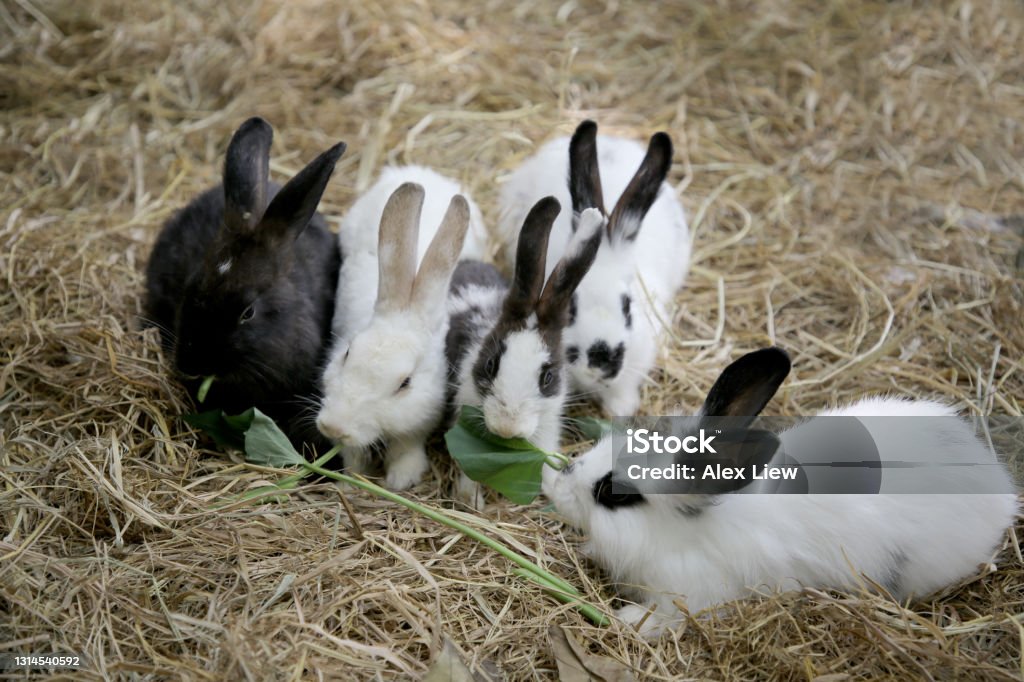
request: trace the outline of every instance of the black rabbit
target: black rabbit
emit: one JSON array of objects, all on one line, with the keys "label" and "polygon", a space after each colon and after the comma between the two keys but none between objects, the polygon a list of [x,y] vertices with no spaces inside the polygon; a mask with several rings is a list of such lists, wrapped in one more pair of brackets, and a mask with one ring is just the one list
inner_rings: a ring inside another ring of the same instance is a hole
[{"label": "black rabbit", "polygon": [[147,268],[146,322],[159,327],[164,352],[172,359],[174,369],[193,396],[203,376],[216,375],[204,406],[236,413],[255,406],[277,420],[296,444],[326,445],[313,423],[321,368],[329,346],[340,256],[336,241],[316,209],[336,163],[346,148],[343,142],[329,148],[282,187],[269,182],[269,153],[274,131],[262,118],[250,118],[236,131],[228,146],[222,185],[205,192],[169,220],[156,241]]}]

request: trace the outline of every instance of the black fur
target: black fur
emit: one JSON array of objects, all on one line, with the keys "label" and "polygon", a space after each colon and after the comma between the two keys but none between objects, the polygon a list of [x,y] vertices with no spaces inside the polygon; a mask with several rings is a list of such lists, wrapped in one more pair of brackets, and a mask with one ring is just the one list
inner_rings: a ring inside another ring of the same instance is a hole
[{"label": "black fur", "polygon": [[580,213],[589,208],[598,208],[602,214],[607,215],[604,208],[596,144],[597,124],[591,120],[586,120],[579,125],[571,138],[569,148],[569,186],[573,212],[572,229],[575,231]]},{"label": "black fur", "polygon": [[616,481],[613,487],[612,472],[609,472],[595,482],[592,491],[592,495],[596,503],[608,509],[614,509],[634,506],[646,503],[646,498],[630,484],[623,481]]},{"label": "black fur", "polygon": [[608,235],[628,241],[634,240],[639,232],[642,221],[653,204],[670,169],[673,151],[670,137],[664,131],[654,134],[649,143],[648,150],[639,168],[619,199],[609,218],[608,227]]},{"label": "black fur", "polygon": [[508,285],[505,279],[493,265],[474,260],[462,260],[456,266],[449,288],[449,298],[457,297],[469,288],[478,287],[494,291],[493,295],[481,301],[479,305],[474,305],[451,316],[445,342],[445,349],[448,372],[447,404],[450,412],[444,423],[449,423],[454,411],[454,401],[462,366],[471,350],[481,341],[499,315]]},{"label": "black fur", "polygon": [[790,371],[791,363],[788,354],[779,347],[769,347],[746,354],[725,368],[708,393],[702,411],[706,416],[727,417],[747,417],[747,423],[752,422],[776,392]]},{"label": "black fur", "polygon": [[624,359],[625,347],[623,343],[618,343],[614,349],[610,348],[606,342],[602,341],[597,341],[588,348],[587,353],[588,366],[592,368],[602,370],[604,378],[611,378],[617,375],[621,369]]},{"label": "black fur", "polygon": [[898,548],[889,551],[890,557],[890,564],[885,575],[879,576],[878,581],[881,586],[892,595],[899,595],[901,591],[901,587],[906,567],[909,560],[905,552]]},{"label": "black fur", "polygon": [[[341,255],[334,237],[315,208],[343,146],[337,146],[321,155],[282,189],[270,184],[261,192],[256,189],[263,161],[250,156],[269,148],[266,123],[251,119],[237,131],[230,148],[248,150],[243,164],[236,155],[225,164],[225,183],[204,193],[170,219],[156,240],[147,269],[146,322],[159,327],[163,348],[192,395],[204,375],[217,375],[202,409],[218,408],[234,414],[254,405],[279,422],[296,444],[330,445],[318,434],[309,402],[317,397],[321,365],[326,359]],[[239,319],[249,306],[253,307],[252,319]],[[218,267],[229,260],[231,264],[225,273]],[[273,196],[264,216],[266,195]],[[237,139],[255,135],[255,140]]]}]

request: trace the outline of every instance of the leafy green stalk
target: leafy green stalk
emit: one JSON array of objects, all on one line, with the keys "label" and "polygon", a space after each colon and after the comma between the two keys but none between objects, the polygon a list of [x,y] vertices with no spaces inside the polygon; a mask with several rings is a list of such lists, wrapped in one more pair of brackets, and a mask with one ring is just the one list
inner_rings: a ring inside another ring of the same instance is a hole
[{"label": "leafy green stalk", "polygon": [[[302,471],[286,477],[276,484],[245,493],[235,498],[232,502],[247,501],[295,487],[298,482],[312,473],[349,484],[396,503],[449,527],[490,548],[519,566],[515,573],[536,583],[559,599],[574,606],[597,625],[607,625],[608,618],[596,607],[583,600],[579,592],[568,582],[550,573],[512,549],[482,532],[435,509],[415,502],[364,479],[324,469],[322,465],[338,454],[341,446],[336,446],[312,463],[306,461],[294,448],[275,422],[257,409],[253,408],[240,415],[225,415],[219,411],[187,416],[187,422],[212,434],[218,443],[243,448],[248,461],[255,464],[279,468],[293,466],[301,467]],[[514,443],[519,451],[538,452],[545,458],[549,453],[538,451],[525,441]],[[545,460],[534,460],[529,466],[536,466],[537,475]]]},{"label": "leafy green stalk", "polygon": [[212,384],[215,379],[215,375],[210,375],[205,377],[198,390],[197,395],[197,400],[201,405],[205,400]]},{"label": "leafy green stalk", "polygon": [[548,582],[539,575],[519,568],[513,569],[513,573],[537,584],[561,601],[572,605],[595,624],[601,626],[607,625],[608,619],[604,613],[593,605],[581,599],[578,591],[567,592],[557,584]]}]

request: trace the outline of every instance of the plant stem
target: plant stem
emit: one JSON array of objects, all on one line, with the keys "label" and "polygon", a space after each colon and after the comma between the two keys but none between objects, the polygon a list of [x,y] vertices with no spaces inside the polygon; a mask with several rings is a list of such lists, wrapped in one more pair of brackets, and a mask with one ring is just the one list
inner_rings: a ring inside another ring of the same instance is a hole
[{"label": "plant stem", "polygon": [[595,607],[583,601],[578,591],[567,582],[551,574],[500,542],[469,526],[432,508],[421,505],[386,489],[364,480],[336,472],[324,470],[315,463],[304,463],[303,467],[322,476],[354,485],[385,499],[398,503],[444,525],[448,526],[492,549],[519,566],[540,584],[551,589],[556,593],[562,593],[561,598],[565,601],[569,600],[589,618],[599,625],[607,623],[606,617]]},{"label": "plant stem", "polygon": [[[229,504],[231,504],[241,501],[248,501],[292,487],[300,481],[308,476],[308,471],[287,476],[276,484],[269,486],[264,486],[255,490],[240,495],[234,498]],[[336,445],[319,458],[313,462],[312,466],[321,467],[335,456],[341,449],[342,445]]]},{"label": "plant stem", "polygon": [[578,593],[572,594],[567,593],[557,585],[546,581],[537,574],[528,572],[521,569],[513,569],[514,573],[525,579],[533,581],[558,599],[573,606],[579,610],[596,625],[603,626],[608,625],[608,617],[593,605],[580,599]]}]

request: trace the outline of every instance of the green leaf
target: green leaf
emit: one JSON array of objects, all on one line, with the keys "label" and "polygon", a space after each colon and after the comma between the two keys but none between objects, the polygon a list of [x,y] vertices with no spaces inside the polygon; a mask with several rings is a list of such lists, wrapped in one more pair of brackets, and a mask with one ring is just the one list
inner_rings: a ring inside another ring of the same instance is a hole
[{"label": "green leaf", "polygon": [[468,405],[462,407],[458,423],[467,431],[479,439],[498,447],[502,450],[538,451],[534,445],[524,438],[503,438],[492,433],[487,428],[482,409]]},{"label": "green leaf", "polygon": [[615,424],[610,421],[593,417],[582,417],[569,420],[574,430],[578,432],[584,439],[596,441],[610,434],[616,430]]},{"label": "green leaf", "polygon": [[283,468],[291,466],[302,466],[307,462],[294,448],[289,439],[273,420],[257,409],[253,408],[254,415],[244,437],[244,445],[246,460],[255,464],[277,468]]},{"label": "green leaf", "polygon": [[542,469],[550,454],[521,439],[504,439],[489,433],[483,425],[483,416],[477,408],[464,407],[457,424],[444,435],[449,452],[461,469],[469,478],[495,490],[518,504],[530,504],[540,492]]},{"label": "green leaf", "polygon": [[183,416],[184,421],[194,428],[200,429],[212,438],[220,448],[225,449],[245,450],[245,433],[254,419],[255,410],[252,408],[238,415],[226,415],[220,410],[213,410],[200,413],[187,414]]},{"label": "green leaf", "polygon": [[277,468],[284,468],[292,466],[300,466],[306,461],[294,448],[288,438],[272,419],[256,408],[251,408],[238,415],[228,415],[218,409],[196,414],[189,414],[184,416],[185,421],[194,427],[200,429],[212,437],[219,447],[242,450],[248,463]]}]

